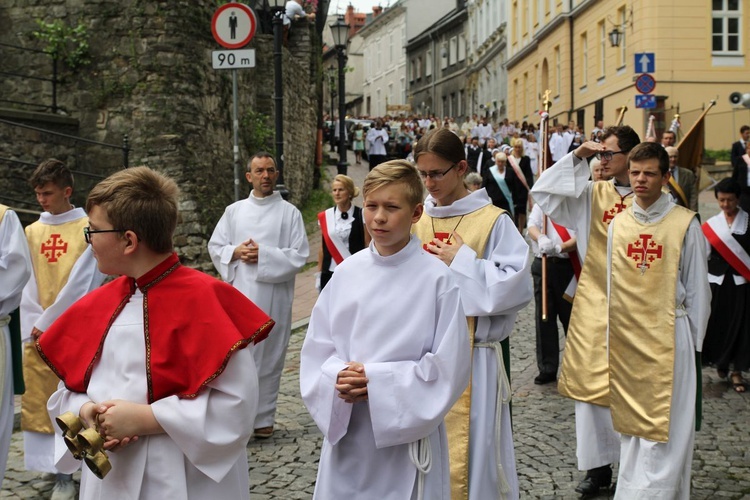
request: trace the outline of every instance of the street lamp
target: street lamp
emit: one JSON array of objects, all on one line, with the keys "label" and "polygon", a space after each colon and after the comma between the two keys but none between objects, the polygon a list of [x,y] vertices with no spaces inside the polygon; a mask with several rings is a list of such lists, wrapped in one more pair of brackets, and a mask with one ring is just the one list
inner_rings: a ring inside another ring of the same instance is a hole
[{"label": "street lamp", "polygon": [[608,37],[612,47],[619,47],[623,37],[624,33],[620,31],[616,26],[608,35]]},{"label": "street lamp", "polygon": [[329,25],[338,54],[338,61],[339,83],[338,89],[339,97],[339,162],[337,165],[337,173],[346,175],[347,171],[346,152],[346,144],[345,117],[346,113],[345,90],[345,76],[344,69],[347,61],[347,57],[345,51],[347,47],[350,27],[345,21],[343,16],[339,16],[336,23]]},{"label": "street lamp", "polygon": [[330,96],[330,113],[331,127],[329,132],[330,136],[331,151],[335,151],[335,136],[334,129],[335,125],[334,114],[335,108],[334,110],[335,103],[336,91],[335,87],[336,69],[333,64],[328,68],[328,80]]},{"label": "street lamp", "polygon": [[283,18],[285,10],[285,0],[268,0],[268,7],[271,12],[273,17],[272,21],[274,40],[273,39],[274,55],[274,95],[273,99],[275,104],[275,138],[276,162],[278,173],[277,183],[276,188],[281,194],[284,199],[288,199],[288,192],[284,184],[283,174],[284,170],[283,133],[283,93],[282,70],[282,49],[283,27]]}]

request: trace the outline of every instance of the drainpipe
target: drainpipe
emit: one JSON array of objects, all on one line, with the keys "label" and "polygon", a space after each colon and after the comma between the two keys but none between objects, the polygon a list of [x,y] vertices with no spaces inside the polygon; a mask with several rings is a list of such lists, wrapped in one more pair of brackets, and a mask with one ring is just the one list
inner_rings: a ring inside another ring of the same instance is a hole
[{"label": "drainpipe", "polygon": [[568,22],[569,28],[570,56],[570,72],[571,76],[570,83],[570,108],[568,112],[568,123],[572,118],[575,107],[575,90],[574,67],[574,61],[575,57],[574,50],[574,19],[572,14],[573,6],[573,0],[568,0],[569,12]]}]

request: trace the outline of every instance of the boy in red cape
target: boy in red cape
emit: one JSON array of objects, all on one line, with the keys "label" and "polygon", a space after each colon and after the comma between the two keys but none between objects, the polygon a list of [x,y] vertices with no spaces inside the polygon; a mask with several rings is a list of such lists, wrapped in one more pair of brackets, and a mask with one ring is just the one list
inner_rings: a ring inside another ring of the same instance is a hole
[{"label": "boy in red cape", "polygon": [[[68,411],[80,416],[86,427],[95,427],[104,438],[113,470],[101,481],[85,468],[82,473],[80,499],[119,498],[161,499],[166,498],[250,498],[246,445],[252,433],[258,398],[258,382],[252,354],[246,347],[267,337],[274,322],[233,287],[195,270],[181,266],[171,243],[177,220],[178,189],[174,181],[144,166],[120,171],[98,184],[91,192],[86,204],[90,225],[83,232],[95,255],[101,272],[121,277],[83,297],[65,312],[36,342],[37,351],[63,382],[47,403],[51,418]],[[73,473],[79,465],[60,438],[55,445],[55,461],[60,470]]]}]

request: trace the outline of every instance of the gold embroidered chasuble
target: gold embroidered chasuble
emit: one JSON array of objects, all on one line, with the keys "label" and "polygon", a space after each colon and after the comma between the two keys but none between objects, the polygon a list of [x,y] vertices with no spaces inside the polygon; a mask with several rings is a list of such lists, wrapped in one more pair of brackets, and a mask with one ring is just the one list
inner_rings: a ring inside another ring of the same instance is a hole
[{"label": "gold embroidered chasuble", "polygon": [[641,222],[634,217],[632,207],[615,219],[613,225],[611,276],[609,307],[609,355],[610,405],[614,428],[620,433],[660,442],[668,441],[675,352],[675,312],[674,301],[682,247],[689,224],[695,216],[694,212],[675,205],[663,219],[654,223]]},{"label": "gold embroidered chasuble", "polygon": [[561,373],[558,382],[558,390],[564,396],[577,400],[603,406],[609,406],[609,385],[606,337],[607,319],[605,312],[606,302],[606,268],[607,234],[609,224],[617,214],[632,204],[633,197],[631,192],[622,197],[612,182],[595,182],[593,188],[591,206],[591,217],[588,248],[575,296],[568,328]]},{"label": "gold embroidered chasuble", "polygon": [[[497,219],[506,211],[489,204],[477,210],[463,215],[443,218],[434,218],[424,213],[419,221],[413,226],[412,231],[424,245],[436,238],[449,242],[453,242],[452,234],[457,231],[466,245],[473,249],[480,258],[484,255],[487,242]],[[445,418],[449,449],[451,480],[451,499],[456,500],[468,499],[468,473],[471,396],[471,381],[467,388]],[[476,317],[467,317],[471,345],[473,351]]]},{"label": "gold embroidered chasuble", "polygon": [[6,212],[8,208],[7,206],[0,204],[0,223],[1,223]]},{"label": "gold embroidered chasuble", "polygon": [[[88,225],[88,217],[83,217],[69,222],[57,225],[44,224],[38,221],[28,226],[25,230],[31,256],[33,269],[38,291],[38,302],[44,310],[54,303],[58,295],[67,282],[74,265],[87,247],[83,234],[83,228]],[[23,430],[50,434],[55,432],[46,410],[47,400],[57,388],[59,380],[40,357],[33,343],[25,343],[23,368],[26,391],[22,398],[21,426]]]}]

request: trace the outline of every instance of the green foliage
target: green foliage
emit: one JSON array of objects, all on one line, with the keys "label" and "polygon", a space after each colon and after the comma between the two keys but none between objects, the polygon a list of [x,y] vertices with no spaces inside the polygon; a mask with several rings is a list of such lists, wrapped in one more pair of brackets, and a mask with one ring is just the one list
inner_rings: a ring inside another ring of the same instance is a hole
[{"label": "green foliage", "polygon": [[56,59],[62,59],[71,70],[91,64],[87,29],[85,25],[79,22],[74,28],[58,18],[49,23],[37,18],[38,31],[33,31],[32,35],[46,44],[44,50]]},{"label": "green foliage", "polygon": [[306,226],[311,223],[315,222],[317,219],[317,214],[322,211],[333,206],[334,202],[329,190],[316,189],[311,191],[309,196],[301,210],[304,222]]},{"label": "green foliage", "polygon": [[273,137],[274,133],[273,129],[269,126],[269,119],[267,115],[250,110],[241,117],[239,135],[247,152],[251,155],[261,150],[270,150],[270,141]]},{"label": "green foliage", "polygon": [[714,159],[717,161],[731,161],[731,150],[729,149],[714,150],[706,149],[704,153],[704,157]]}]

